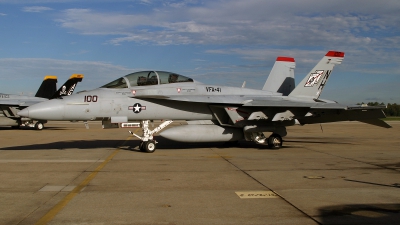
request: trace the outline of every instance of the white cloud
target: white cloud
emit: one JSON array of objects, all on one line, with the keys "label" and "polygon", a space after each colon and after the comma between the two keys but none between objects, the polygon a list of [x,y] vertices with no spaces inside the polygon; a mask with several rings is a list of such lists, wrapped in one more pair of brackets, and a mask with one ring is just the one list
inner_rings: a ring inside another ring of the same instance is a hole
[{"label": "white cloud", "polygon": [[66,28],[70,28],[87,35],[127,35],[132,28],[146,24],[149,24],[148,17],[144,15],[131,15],[112,13],[103,13],[95,12],[89,9],[69,9],[64,11],[62,18],[55,20],[58,22],[60,22],[62,27]]},{"label": "white cloud", "polygon": [[[68,3],[77,2],[81,2],[81,0],[0,0],[0,3],[3,4],[40,4],[57,3]],[[84,2],[98,2],[98,0],[87,0]],[[112,0],[112,2],[118,1],[116,0]],[[125,0],[120,0],[123,1]]]},{"label": "white cloud", "polygon": [[0,13],[0,16],[6,16],[8,14],[2,13]]},{"label": "white cloud", "polygon": [[[302,1],[287,1],[283,2],[250,0],[246,1],[229,1],[221,0],[219,1],[208,1],[201,5],[190,4],[186,1],[177,1],[154,8],[149,12],[143,13],[139,11],[128,14],[113,12],[98,12],[87,9],[72,9],[66,10],[58,21],[62,27],[68,28],[85,35],[112,35],[118,37],[110,38],[109,43],[117,45],[129,42],[164,45],[197,44],[271,45],[299,47],[310,46],[339,46],[369,45],[382,42],[376,32],[390,32],[394,29],[398,32],[397,24],[400,24],[400,19],[391,7],[381,7],[382,4],[374,1],[352,1],[352,5],[345,1],[326,2],[312,0]],[[394,1],[389,1],[394,8],[400,5]],[[154,7],[149,0],[145,2]]]},{"label": "white cloud", "polygon": [[152,3],[152,1],[150,0],[140,0],[140,3],[146,5],[151,5]]},{"label": "white cloud", "polygon": [[[197,47],[195,79],[216,78],[223,84],[228,79],[231,85],[240,86],[243,81],[241,77],[245,73],[248,86],[261,84],[276,57],[280,55],[295,57],[297,63],[296,74],[305,75],[328,50],[346,51],[345,61],[334,72],[344,71],[358,75],[377,74],[376,76],[399,76],[400,72],[399,62],[400,34],[400,18],[398,14],[400,7],[400,0],[386,0],[382,2],[371,0],[341,0],[331,1],[309,0],[262,1],[256,0],[217,0],[213,1],[179,0],[162,1],[158,0],[138,0],[129,2],[129,10],[114,11],[106,9],[99,10],[86,8],[68,9],[60,12],[55,19],[61,27],[76,34],[104,36],[103,40],[110,45],[125,45],[131,47],[130,42],[142,45],[190,45]],[[91,62],[57,61],[45,63],[46,59],[41,59],[36,63],[43,68],[54,68],[51,73],[58,75],[62,73],[68,76],[74,67],[90,76],[97,73],[101,81],[90,79],[92,88],[114,79],[106,76],[113,73],[119,76],[132,71],[126,68],[100,62],[96,65]],[[0,65],[16,71],[22,75],[20,79],[32,72],[23,65],[27,62],[14,63],[12,69],[0,61]],[[238,61],[226,63],[214,62],[206,57],[218,58],[218,53],[237,57]],[[39,68],[34,70],[37,79],[50,72]],[[34,3],[44,2],[48,0],[38,0]],[[86,53],[75,50],[75,54]],[[237,64],[242,59],[243,66]],[[33,69],[36,65],[28,63]],[[190,70],[187,75],[194,74]],[[82,85],[90,85],[83,81]]]},{"label": "white cloud", "polygon": [[22,11],[26,12],[41,13],[41,12],[53,10],[52,8],[41,6],[32,6],[30,7],[23,7]]}]

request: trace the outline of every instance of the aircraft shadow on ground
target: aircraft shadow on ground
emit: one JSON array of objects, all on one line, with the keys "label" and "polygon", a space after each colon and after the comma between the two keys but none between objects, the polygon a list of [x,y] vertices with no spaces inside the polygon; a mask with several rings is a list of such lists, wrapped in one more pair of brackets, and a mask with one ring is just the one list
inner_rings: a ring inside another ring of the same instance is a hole
[{"label": "aircraft shadow on ground", "polygon": [[344,205],[330,206],[319,208],[319,216],[321,220],[321,224],[383,224],[387,225],[392,224],[399,224],[400,218],[400,204],[348,204]]},{"label": "aircraft shadow on ground", "polygon": [[[36,131],[40,132],[40,130],[36,130],[35,128],[29,127],[14,128],[10,127],[0,127],[0,130],[18,130],[16,131],[21,130],[32,131]],[[73,128],[54,127],[45,127],[46,130],[73,130]]]},{"label": "aircraft shadow on ground", "polygon": [[[187,149],[210,148],[249,148],[263,150],[263,149],[270,150],[267,145],[260,145],[253,142],[240,141],[238,142],[214,142],[196,143],[176,142],[156,135],[155,139],[158,143],[157,146],[157,150],[182,150]],[[140,151],[139,148],[140,140],[132,140],[125,144],[132,147],[120,147],[120,149],[135,151]]]},{"label": "aircraft shadow on ground", "polygon": [[[123,150],[139,151],[140,140],[130,140],[125,143],[124,146],[121,146],[126,140],[72,140],[70,141],[63,141],[29,145],[13,146],[0,148],[0,150],[52,150],[56,149],[60,150],[69,149],[84,149],[107,148],[119,148]],[[265,144],[259,144],[249,141],[223,142],[190,143],[173,141],[156,135],[155,139],[158,142],[157,147],[158,150],[173,150],[203,148],[236,148],[266,150],[275,150],[270,148]],[[303,143],[326,144],[331,144],[340,145],[345,144],[350,145],[353,143],[344,142],[340,142],[336,139],[328,140],[324,139],[320,141],[311,140],[304,140],[301,137],[301,140],[284,140],[284,144],[281,149],[297,148],[295,146],[285,145],[285,143]],[[66,128],[59,128],[55,127],[50,129],[59,130],[63,130]]]},{"label": "aircraft shadow on ground", "polygon": [[337,139],[321,138],[321,141],[315,140],[319,138],[302,138],[298,139],[284,140],[284,143],[303,143],[320,144],[328,144],[343,145],[341,144],[350,145],[354,145],[354,143],[348,142],[346,142],[342,140]]},{"label": "aircraft shadow on ground", "polygon": [[72,140],[70,141],[66,141],[52,142],[40,144],[24,145],[8,147],[0,148],[0,150],[55,150],[76,149],[84,149],[107,148],[117,148],[119,144],[123,143],[125,141],[123,140]]},{"label": "aircraft shadow on ground", "polygon": [[[131,140],[127,141],[118,139],[120,140],[78,140],[62,141],[45,143],[41,144],[23,145],[6,147],[0,148],[0,150],[54,150],[77,149],[85,149],[108,148],[118,148],[124,150],[135,151],[139,151],[140,140]],[[189,143],[177,142],[166,139],[158,136],[156,139],[159,143],[157,145],[157,150],[177,150],[184,149],[207,148],[235,148],[267,150],[271,150],[266,145],[262,145],[251,142],[240,141],[238,142],[220,142],[198,143]]]}]

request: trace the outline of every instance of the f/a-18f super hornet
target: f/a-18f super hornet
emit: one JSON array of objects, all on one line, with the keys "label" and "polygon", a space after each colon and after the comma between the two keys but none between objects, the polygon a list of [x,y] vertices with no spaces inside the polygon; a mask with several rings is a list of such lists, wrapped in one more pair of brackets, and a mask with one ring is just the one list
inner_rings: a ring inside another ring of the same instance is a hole
[{"label": "f/a-18f super hornet", "polygon": [[20,117],[17,113],[21,110],[25,108],[34,104],[49,100],[50,99],[58,98],[72,94],[78,82],[80,82],[83,78],[83,74],[74,74],[57,90],[56,86],[57,80],[57,76],[46,76],[34,97],[28,96],[18,95],[4,94],[0,93],[0,126],[7,126],[18,127],[22,126],[29,127],[33,127],[39,130],[43,129],[44,125],[42,125],[48,121],[45,120],[39,120],[35,124],[31,118]]},{"label": "f/a-18f super hornet", "polygon": [[[104,129],[119,124],[123,127],[131,125],[136,120],[143,131],[143,135],[132,134],[142,140],[140,149],[147,152],[155,152],[156,142],[153,135],[166,127],[174,120],[186,120],[188,125],[177,126],[166,130],[159,134],[163,137],[177,141],[188,142],[200,142],[235,141],[243,139],[266,145],[272,148],[278,148],[282,146],[282,137],[287,136],[286,127],[298,124],[307,124],[354,120],[388,128],[390,126],[377,118],[385,118],[381,108],[356,106],[352,107],[341,105],[334,101],[321,99],[319,97],[330,76],[335,65],[341,64],[344,57],[344,52],[329,51],[321,60],[294,89],[294,71],[295,63],[293,58],[279,57],[275,64],[267,81],[262,90],[258,90],[241,87],[232,87],[202,84],[179,74],[161,71],[145,71],[129,74],[113,81],[97,89],[78,93],[74,95],[48,101],[31,106],[21,111],[18,115],[45,120],[102,120]],[[165,120],[152,131],[148,123],[152,120]],[[268,137],[264,136],[265,132],[273,133]]]}]

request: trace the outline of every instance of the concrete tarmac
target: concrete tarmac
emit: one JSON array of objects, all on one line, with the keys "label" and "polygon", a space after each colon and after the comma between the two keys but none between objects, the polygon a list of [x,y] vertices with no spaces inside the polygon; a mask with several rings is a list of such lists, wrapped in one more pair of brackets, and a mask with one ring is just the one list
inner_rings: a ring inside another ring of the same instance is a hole
[{"label": "concrete tarmac", "polygon": [[400,122],[389,122],[394,128],[387,129],[356,122],[349,122],[315,125],[289,127],[283,148],[275,151],[252,143],[242,142],[234,144],[211,143],[203,144],[173,142],[156,136],[159,143],[155,154],[143,153],[138,150],[139,141],[128,133],[127,129],[102,129],[98,122],[89,122],[90,129],[85,129],[84,123],[50,122],[43,131],[0,128],[0,224],[8,225],[43,224],[155,224],[332,224],[400,224]]}]

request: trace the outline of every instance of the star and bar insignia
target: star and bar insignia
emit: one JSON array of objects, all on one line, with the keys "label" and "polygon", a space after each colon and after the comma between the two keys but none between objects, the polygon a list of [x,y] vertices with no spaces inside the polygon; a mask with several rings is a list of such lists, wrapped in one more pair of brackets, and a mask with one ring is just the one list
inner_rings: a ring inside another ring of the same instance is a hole
[{"label": "star and bar insignia", "polygon": [[146,110],[146,106],[142,106],[140,103],[136,103],[132,106],[131,107],[130,105],[128,109],[133,111],[133,112],[137,114],[138,112],[139,114],[142,110]]}]

